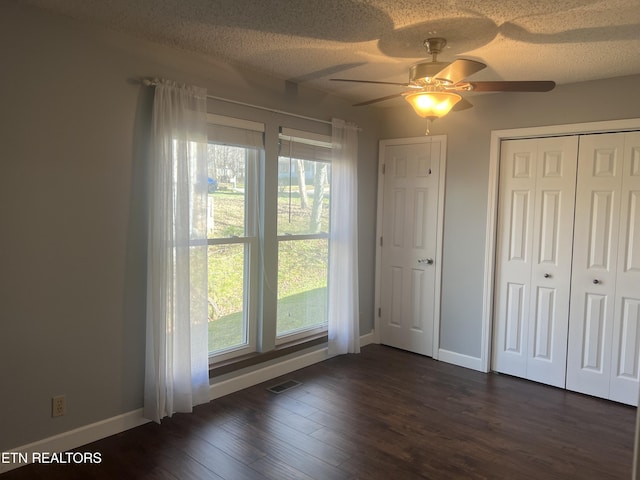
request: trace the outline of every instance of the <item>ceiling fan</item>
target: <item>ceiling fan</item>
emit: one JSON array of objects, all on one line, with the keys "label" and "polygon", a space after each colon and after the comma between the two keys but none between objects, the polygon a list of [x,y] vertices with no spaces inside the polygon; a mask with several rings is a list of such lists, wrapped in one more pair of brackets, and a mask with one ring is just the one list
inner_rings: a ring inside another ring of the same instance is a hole
[{"label": "ceiling fan", "polygon": [[428,54],[432,55],[432,60],[427,62],[420,62],[411,66],[409,70],[409,83],[404,83],[334,78],[330,81],[352,82],[401,86],[410,89],[401,93],[394,94],[358,103],[352,106],[363,106],[403,96],[412,106],[418,115],[430,121],[441,117],[453,110],[463,110],[473,106],[469,101],[461,97],[458,92],[546,92],[551,90],[556,86],[554,81],[465,81],[467,77],[485,68],[485,64],[473,60],[463,59],[457,59],[450,63],[437,61],[437,57],[447,43],[445,38],[436,37],[424,40],[423,44]]}]

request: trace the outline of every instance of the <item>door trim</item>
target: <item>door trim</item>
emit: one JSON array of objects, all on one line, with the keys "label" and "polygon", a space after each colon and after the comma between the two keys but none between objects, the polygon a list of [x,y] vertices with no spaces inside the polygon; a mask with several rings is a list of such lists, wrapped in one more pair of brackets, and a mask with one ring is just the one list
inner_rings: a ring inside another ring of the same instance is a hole
[{"label": "door trim", "polygon": [[385,151],[387,146],[440,142],[441,146],[441,154],[439,170],[436,245],[435,262],[435,279],[434,298],[436,302],[434,309],[433,340],[433,359],[438,359],[439,347],[440,316],[441,300],[442,258],[443,231],[445,188],[447,135],[427,136],[379,140],[377,203],[376,230],[375,290],[374,321],[374,342],[380,344],[380,317],[379,313],[381,305],[381,288],[382,284],[381,273],[381,249],[380,240],[382,236],[382,229],[384,197],[384,167]]},{"label": "door trim", "polygon": [[640,118],[548,126],[498,130],[493,130],[491,134],[489,164],[486,235],[485,240],[485,262],[483,297],[481,359],[482,371],[487,372],[491,370],[493,326],[493,307],[494,291],[495,259],[499,178],[500,148],[502,140],[602,133],[632,131],[640,129]]}]

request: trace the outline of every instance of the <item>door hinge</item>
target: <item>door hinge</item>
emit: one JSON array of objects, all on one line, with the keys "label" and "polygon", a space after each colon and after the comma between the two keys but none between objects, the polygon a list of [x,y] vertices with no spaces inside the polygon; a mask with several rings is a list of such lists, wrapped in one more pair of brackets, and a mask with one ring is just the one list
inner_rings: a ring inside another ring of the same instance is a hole
[{"label": "door hinge", "polygon": [[385,174],[386,170],[386,164],[382,164],[382,174]]},{"label": "door hinge", "polygon": [[378,308],[378,317],[381,317],[381,308]]},{"label": "door hinge", "polygon": [[384,246],[383,245],[383,238],[381,235],[380,240],[380,247]]}]

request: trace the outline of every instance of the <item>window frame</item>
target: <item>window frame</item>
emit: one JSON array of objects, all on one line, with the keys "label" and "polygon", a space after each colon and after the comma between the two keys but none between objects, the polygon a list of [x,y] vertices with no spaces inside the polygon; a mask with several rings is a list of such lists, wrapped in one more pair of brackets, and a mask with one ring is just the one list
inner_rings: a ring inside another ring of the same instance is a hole
[{"label": "window frame", "polygon": [[[251,310],[251,318],[256,322],[248,326],[248,334],[252,334],[255,341],[241,347],[209,353],[210,371],[221,368],[226,369],[235,364],[240,365],[249,360],[258,363],[263,355],[266,361],[276,352],[286,350],[293,344],[296,348],[307,343],[313,344],[327,335],[328,322],[310,329],[297,330],[278,337],[277,333],[278,279],[278,246],[281,240],[303,239],[278,234],[278,182],[280,143],[279,135],[283,131],[302,132],[311,142],[321,140],[325,147],[331,148],[331,123],[309,120],[247,106],[233,105],[209,98],[208,108],[217,112],[208,115],[210,123],[241,128],[260,126],[263,140],[263,155],[257,169],[257,183],[255,191],[255,203],[256,236],[250,245],[251,253],[248,276],[244,294],[248,295],[247,308]],[[329,232],[320,232],[316,234],[305,234],[305,238],[320,238],[329,240]],[[327,290],[328,286],[328,273],[329,250],[327,250]],[[323,161],[331,165],[330,150],[328,156]],[[223,243],[219,239],[211,243]],[[239,238],[233,242],[242,242]]]},{"label": "window frame", "polygon": [[[330,153],[332,146],[332,140],[330,136],[302,130],[283,127],[280,127],[279,139],[279,143],[283,140],[305,144],[314,147],[327,148]],[[323,323],[286,332],[280,335],[277,332],[277,314],[276,317],[276,336],[275,340],[276,346],[298,341],[307,337],[312,338],[322,334],[326,334],[328,330],[328,318],[326,315]],[[327,297],[324,311],[328,313],[328,297],[329,263],[330,247],[329,243],[330,233],[330,215],[326,232],[295,234],[297,233],[288,233],[283,235],[277,234],[276,238],[278,257],[280,253],[280,246],[281,242],[301,241],[326,239],[327,243],[327,256],[326,260],[327,268]],[[319,163],[325,163],[331,166],[330,157],[323,159],[317,159],[303,158],[298,160],[309,161]],[[279,148],[278,157],[278,175],[280,172],[280,158],[287,158]],[[330,175],[328,177],[329,186],[331,189]],[[276,232],[280,226],[277,223]],[[281,273],[278,265],[278,275]],[[330,214],[330,205],[327,210]],[[291,160],[295,157],[288,157]]]},{"label": "window frame", "polygon": [[[244,235],[234,235],[227,237],[210,238],[207,231],[207,246],[244,244],[243,287],[243,327],[246,333],[245,343],[215,351],[208,350],[210,364],[225,361],[255,352],[258,344],[258,326],[260,315],[258,305],[259,301],[258,294],[259,290],[260,264],[259,226],[260,210],[259,196],[261,164],[265,161],[264,140],[262,149],[233,145],[245,149],[245,160]],[[217,125],[264,133],[264,124],[258,122],[211,114],[207,114],[208,125]],[[208,144],[225,145],[220,143],[208,139]]]}]

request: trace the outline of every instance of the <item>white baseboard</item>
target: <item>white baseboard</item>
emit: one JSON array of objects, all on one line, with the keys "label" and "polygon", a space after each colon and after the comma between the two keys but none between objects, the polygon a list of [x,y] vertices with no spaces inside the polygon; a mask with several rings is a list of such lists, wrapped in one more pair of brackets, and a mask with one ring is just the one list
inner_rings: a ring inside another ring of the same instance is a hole
[{"label": "white baseboard", "polygon": [[360,338],[360,346],[361,348],[367,345],[375,343],[380,343],[376,341],[375,332],[373,329],[372,331],[367,334],[361,335]]},{"label": "white baseboard", "polygon": [[[149,422],[150,421],[142,416],[143,409],[138,409],[115,417],[87,425],[10,450],[8,453],[24,454],[30,460],[33,453],[43,452],[56,453],[68,451]],[[329,358],[327,347],[305,354],[217,383],[210,386],[210,396],[211,400],[249,387],[325,360]],[[31,462],[23,463],[0,463],[0,474],[25,465]],[[374,331],[360,337],[360,343],[361,347],[374,342]]]},{"label": "white baseboard", "polygon": [[438,360],[444,362],[467,368],[479,371],[484,372],[483,364],[482,359],[478,357],[474,357],[442,349],[439,349],[438,354]]},{"label": "white baseboard", "polygon": [[257,370],[234,377],[211,385],[210,388],[210,399],[212,400],[258,384],[305,367],[318,363],[329,358],[327,347],[299,356],[264,367]]},{"label": "white baseboard", "polygon": [[[144,424],[150,421],[142,417],[142,409],[138,409],[118,416],[84,426],[10,450],[12,452],[25,455],[29,464],[33,453],[45,452],[54,453],[64,452],[70,450]],[[18,463],[0,463],[0,473],[2,473],[25,465],[26,463],[16,462]]]},{"label": "white baseboard", "polygon": [[[210,385],[210,397],[212,400],[258,384],[325,360],[330,357],[326,347],[321,349],[261,368],[257,370]],[[373,331],[360,337],[360,346],[363,347],[373,342],[374,338],[374,333]]]}]

